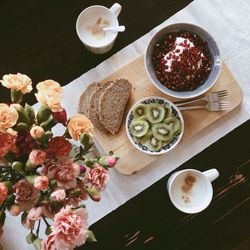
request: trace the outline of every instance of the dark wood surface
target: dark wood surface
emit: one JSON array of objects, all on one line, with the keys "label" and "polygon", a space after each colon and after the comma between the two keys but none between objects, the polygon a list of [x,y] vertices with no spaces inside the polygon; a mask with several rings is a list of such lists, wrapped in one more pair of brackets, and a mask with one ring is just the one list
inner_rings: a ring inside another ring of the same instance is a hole
[{"label": "dark wood surface", "polygon": [[[166,1],[160,0],[117,0],[124,7],[119,17],[119,23],[126,26],[126,32],[119,35],[114,47],[109,53],[102,55],[96,55],[86,50],[76,34],[75,25],[77,17],[83,9],[94,4],[98,4],[111,7],[114,1],[106,0],[39,0],[35,1],[31,0],[0,0],[0,80],[4,74],[20,72],[29,75],[33,81],[34,86],[40,81],[48,79],[53,79],[64,85],[75,79],[88,70],[94,67],[124,47],[140,37],[187,5],[192,0],[170,0]],[[1,102],[7,102],[9,98],[8,92],[4,88],[0,86],[0,98]],[[25,98],[31,103],[35,102],[34,95],[29,95]]]},{"label": "dark wood surface", "polygon": [[172,173],[166,176],[144,191],[93,225],[91,229],[95,232],[98,242],[94,244],[88,244],[86,249],[125,249],[129,248],[141,250],[146,249],[150,249],[155,250],[159,249],[216,250],[226,250],[230,249],[239,250],[250,250],[250,142],[249,138],[250,124],[250,120],[232,132],[178,168],[177,170],[192,168],[202,171],[212,168],[217,168],[220,174],[219,178],[213,182],[214,194],[213,200],[208,208],[200,213],[192,215],[188,215],[178,211],[172,204],[168,196],[166,188],[166,184],[169,177]]},{"label": "dark wood surface", "polygon": [[[186,215],[176,210],[170,202],[166,190],[166,182],[169,176],[165,177],[143,192],[92,226],[99,243],[85,245],[83,249],[121,249],[129,247],[135,249],[232,249],[236,250],[250,249],[250,185],[249,181],[250,171],[250,142],[249,137],[250,123],[249,121],[180,167],[179,169],[188,168],[195,168],[202,171],[214,167],[218,168],[221,176],[214,183],[214,198],[208,209],[196,215]],[[119,35],[114,47],[110,52],[104,55],[95,55],[86,50],[76,35],[75,26],[76,18],[83,9],[94,4],[100,4],[110,7],[114,2],[107,0],[98,1],[84,0],[41,0],[37,1],[27,0],[0,0],[0,79],[4,74],[20,72],[27,74],[32,78],[34,87],[40,81],[47,79],[53,79],[65,85],[143,35],[169,17],[187,5],[192,0],[143,0],[129,1],[117,0],[124,7],[119,18],[120,23],[126,25],[126,32]],[[8,102],[9,96],[4,88],[0,86],[0,102]],[[32,94],[25,98],[30,103],[36,102]]]}]

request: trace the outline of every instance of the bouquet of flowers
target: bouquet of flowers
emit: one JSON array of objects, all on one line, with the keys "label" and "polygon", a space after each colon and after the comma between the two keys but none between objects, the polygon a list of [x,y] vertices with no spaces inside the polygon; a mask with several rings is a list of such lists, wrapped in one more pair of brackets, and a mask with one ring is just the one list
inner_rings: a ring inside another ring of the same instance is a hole
[{"label": "bouquet of flowers", "polygon": [[[52,80],[48,80],[38,83],[36,97],[41,106],[37,112],[29,104],[21,105],[23,95],[32,91],[32,81],[26,74],[14,74],[4,75],[1,84],[5,87],[10,89],[12,104],[0,103],[0,237],[2,236],[5,219],[5,215],[7,211],[14,216],[21,214],[21,224],[31,231],[26,237],[28,244],[33,244],[36,249],[51,250],[70,250],[83,244],[87,241],[95,241],[94,235],[88,228],[86,207],[81,203],[89,197],[94,201],[100,201],[100,192],[104,190],[108,180],[108,169],[113,167],[118,159],[112,152],[108,155],[92,159],[87,155],[92,149],[93,124],[86,116],[78,114],[68,119],[65,109],[60,105],[62,88],[59,83]],[[51,129],[59,123],[66,127],[64,134],[60,136],[54,136]],[[41,239],[39,232],[41,222],[45,223],[47,239]],[[73,146],[71,141],[78,141],[78,146]]]}]

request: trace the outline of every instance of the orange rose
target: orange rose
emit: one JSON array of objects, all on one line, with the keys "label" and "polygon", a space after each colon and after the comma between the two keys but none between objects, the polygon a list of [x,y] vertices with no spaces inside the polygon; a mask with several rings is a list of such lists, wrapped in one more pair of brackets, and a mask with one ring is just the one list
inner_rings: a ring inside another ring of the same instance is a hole
[{"label": "orange rose", "polygon": [[91,136],[93,136],[93,126],[91,122],[86,116],[80,114],[76,114],[78,115],[73,116],[68,123],[68,125],[67,125],[69,133],[74,140],[79,140],[79,139],[82,134],[87,134]]},{"label": "orange rose", "polygon": [[4,75],[2,80],[0,80],[0,81],[4,87],[5,87],[12,90],[19,91],[23,94],[30,93],[32,90],[32,82],[30,78],[26,75],[24,74],[19,73],[15,74]]},{"label": "orange rose", "polygon": [[1,103],[0,104],[0,131],[5,131],[9,128],[13,127],[16,123],[18,119],[18,113],[15,108],[11,107],[10,108],[7,104]]},{"label": "orange rose", "polygon": [[36,87],[38,91],[35,95],[39,103],[44,106],[50,109],[54,112],[59,112],[63,110],[60,103],[61,101],[61,95],[62,89],[59,83],[56,82],[52,80],[46,80],[46,81],[38,83]]}]

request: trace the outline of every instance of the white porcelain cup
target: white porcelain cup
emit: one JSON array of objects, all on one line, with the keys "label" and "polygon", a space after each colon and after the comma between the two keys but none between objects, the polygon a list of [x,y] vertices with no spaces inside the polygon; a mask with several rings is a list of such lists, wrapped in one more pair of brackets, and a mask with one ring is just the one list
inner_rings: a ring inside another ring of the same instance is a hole
[{"label": "white porcelain cup", "polygon": [[118,32],[103,31],[101,27],[114,26],[119,26],[118,17],[121,11],[122,7],[119,3],[115,3],[110,9],[106,7],[99,5],[94,5],[87,8],[81,12],[77,19],[76,25],[76,29],[78,36],[87,49],[92,52],[98,54],[102,54],[108,52],[113,46],[117,36]]},{"label": "white porcelain cup", "polygon": [[181,211],[190,214],[201,212],[203,210],[209,205],[212,199],[213,195],[213,190],[211,182],[215,180],[219,176],[219,172],[215,169],[211,169],[204,172],[199,171],[194,169],[188,169],[176,172],[171,175],[167,183],[167,187],[170,199],[175,207]]}]

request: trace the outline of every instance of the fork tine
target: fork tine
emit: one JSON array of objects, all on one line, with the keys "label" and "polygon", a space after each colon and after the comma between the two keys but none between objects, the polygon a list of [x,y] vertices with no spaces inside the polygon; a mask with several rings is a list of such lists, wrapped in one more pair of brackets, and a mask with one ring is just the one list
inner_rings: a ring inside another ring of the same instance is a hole
[{"label": "fork tine", "polygon": [[213,92],[219,94],[228,93],[228,91],[226,90],[221,90],[219,91],[218,91]]},{"label": "fork tine", "polygon": [[227,97],[229,95],[227,93],[223,93],[221,94],[217,94],[219,98],[220,96],[222,98],[223,97]]}]

